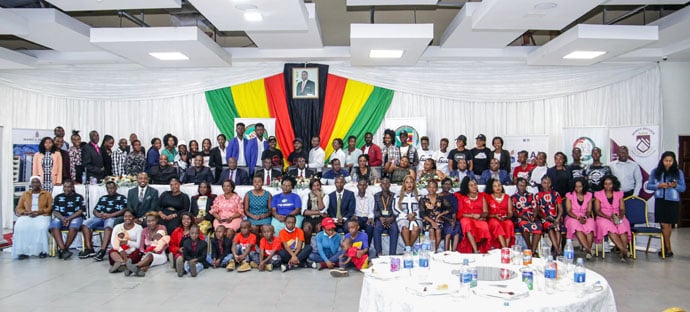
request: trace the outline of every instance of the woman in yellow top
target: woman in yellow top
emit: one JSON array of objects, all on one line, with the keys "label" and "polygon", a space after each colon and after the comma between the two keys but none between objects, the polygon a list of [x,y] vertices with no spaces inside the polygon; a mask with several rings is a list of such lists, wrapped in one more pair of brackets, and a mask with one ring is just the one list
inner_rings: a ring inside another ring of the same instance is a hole
[{"label": "woman in yellow top", "polygon": [[38,176],[31,176],[30,183],[31,188],[22,194],[15,210],[17,216],[17,220],[14,227],[13,238],[13,247],[12,251],[13,257],[22,260],[26,259],[31,255],[36,255],[43,259],[47,256],[48,248],[48,229],[51,221],[52,201],[52,194],[41,188],[41,178]]},{"label": "woman in yellow top", "polygon": [[53,139],[49,137],[44,137],[39,144],[39,152],[35,154],[33,160],[32,175],[35,176],[41,177],[42,183],[42,188],[52,193],[53,185],[61,185],[62,181],[62,159],[61,154],[58,150],[59,148],[54,143]]}]

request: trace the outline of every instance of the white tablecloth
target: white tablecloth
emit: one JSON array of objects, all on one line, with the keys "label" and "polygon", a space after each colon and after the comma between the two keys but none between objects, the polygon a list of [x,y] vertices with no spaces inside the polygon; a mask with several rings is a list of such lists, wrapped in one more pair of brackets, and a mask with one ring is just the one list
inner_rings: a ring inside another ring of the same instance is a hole
[{"label": "white tablecloth", "polygon": [[[359,312],[378,312],[389,311],[393,312],[412,311],[441,311],[446,312],[454,310],[489,311],[616,311],[614,295],[606,280],[600,275],[590,270],[586,271],[587,286],[597,281],[604,286],[603,290],[578,296],[578,291],[561,291],[557,290],[552,294],[546,294],[543,290],[543,275],[534,270],[534,290],[529,292],[529,296],[520,299],[510,300],[481,296],[471,293],[467,298],[461,298],[456,295],[447,294],[420,296],[409,291],[410,286],[418,283],[419,277],[405,272],[398,278],[385,280],[376,278],[365,274],[361,291]],[[452,265],[432,259],[428,279],[443,283],[458,283],[458,277],[451,274],[451,270],[458,269],[462,265]],[[500,267],[500,255],[477,256],[477,261],[470,265]],[[504,265],[517,272],[517,277],[504,283],[521,283],[521,274],[518,270],[518,266]],[[378,263],[373,266],[375,270],[391,271],[388,263]],[[479,286],[505,282],[488,282],[478,281]],[[534,259],[535,267],[540,259]],[[389,260],[388,257],[382,257],[383,261]],[[573,279],[570,275],[565,277]],[[562,283],[568,283],[565,279]]]}]

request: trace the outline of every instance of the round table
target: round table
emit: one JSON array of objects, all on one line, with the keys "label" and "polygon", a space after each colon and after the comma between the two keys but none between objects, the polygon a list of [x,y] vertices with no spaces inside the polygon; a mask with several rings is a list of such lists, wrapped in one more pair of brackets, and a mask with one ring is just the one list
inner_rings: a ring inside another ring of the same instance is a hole
[{"label": "round table", "polygon": [[[507,281],[488,282],[479,280],[477,288],[485,289],[500,286],[497,290],[524,288],[521,279],[520,267],[509,264],[500,264],[500,252],[486,255],[473,255],[441,253],[432,256],[429,271],[421,274],[418,267],[410,271],[401,270],[396,278],[390,272],[390,257],[379,257],[372,266],[374,270],[381,270],[378,276],[366,270],[361,291],[359,308],[360,312],[405,311],[441,311],[445,312],[456,309],[466,310],[503,311],[616,311],[614,295],[605,278],[592,270],[586,270],[586,284],[583,288],[591,291],[585,292],[577,291],[572,283],[572,275],[566,275],[558,281],[559,286],[551,295],[544,292],[544,280],[542,271],[534,270],[534,289],[527,295],[519,298],[505,299],[475,294],[472,289],[466,297],[458,296],[457,291],[459,280],[451,271],[461,269],[462,264],[447,264],[443,257],[459,255],[473,260],[469,266],[506,268],[517,272],[516,277]],[[420,290],[420,281],[432,281],[437,285],[446,283],[451,287],[447,292],[439,291],[425,295]],[[532,267],[536,268],[542,265],[541,259],[534,259]],[[599,290],[592,290],[594,282],[601,286]],[[419,277],[423,274],[428,277]],[[415,260],[415,266],[419,263]]]}]

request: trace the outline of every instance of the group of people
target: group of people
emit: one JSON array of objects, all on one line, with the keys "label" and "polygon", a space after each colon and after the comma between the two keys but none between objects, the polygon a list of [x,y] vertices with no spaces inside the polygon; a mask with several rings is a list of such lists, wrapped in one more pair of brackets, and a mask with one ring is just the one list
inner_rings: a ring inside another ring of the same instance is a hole
[{"label": "group of people", "polygon": [[[476,136],[476,148],[466,149],[466,136],[456,137],[456,149],[448,151],[448,140],[442,138],[439,151],[430,151],[428,138],[422,137],[420,149],[408,144],[406,132],[400,135],[401,146],[395,146],[395,131],[385,130],[383,146],[374,145],[372,133],[365,134],[365,144],[358,149],[356,137],[349,137],[347,151],[339,138],[333,141],[334,152],[326,165],[318,136],[311,138],[312,150],[304,151],[300,137],[293,141],[295,149],[286,159],[276,147],[274,136],[264,140],[264,125],[256,124],[253,139],[244,139],[244,125],[238,123],[235,138],[228,142],[222,134],[217,137],[218,146],[211,148],[210,140],[205,138],[201,152],[193,140],[189,150],[173,135],[164,136],[165,147],[161,148],[160,140],[154,139],[142,166],[127,166],[130,158],[140,158],[144,151],[134,134],[130,138],[131,147],[121,138],[117,150],[112,150],[113,137],[106,135],[100,146],[97,131],[90,131],[90,143],[80,143],[78,132],[73,134],[67,164],[60,157],[66,147],[56,127],[56,139],[44,138],[35,157],[31,189],[22,195],[16,210],[14,255],[20,259],[33,255],[47,256],[47,230],[56,238],[59,258],[68,259],[73,255],[69,248],[79,231],[87,238],[79,257],[103,260],[108,256],[112,272],[124,271],[126,275],[144,276],[149,267],[169,262],[182,277],[186,272],[194,276],[205,267],[221,267],[244,272],[253,269],[270,270],[279,264],[284,271],[296,267],[332,268],[337,276],[346,275],[339,263],[367,266],[369,247],[373,240],[373,258],[383,254],[382,237],[385,232],[389,238],[388,254],[397,254],[399,238],[409,247],[424,233],[430,237],[434,248],[476,253],[513,245],[517,231],[534,252],[541,236],[549,237],[555,255],[561,254],[562,234],[579,241],[587,258],[591,258],[592,245],[608,236],[620,251],[621,261],[627,261],[631,227],[625,216],[624,197],[639,194],[642,184],[639,166],[629,159],[625,147],[620,148],[617,161],[608,166],[601,163],[601,149],[592,150],[593,163],[587,167],[581,163],[581,149],[572,149],[573,162],[568,165],[566,154],[555,153],[553,167],[546,167],[546,153],[537,154],[535,165],[528,162],[525,150],[518,154],[519,166],[510,169],[510,157],[499,136],[492,140],[495,151],[485,147],[485,135]],[[667,258],[673,255],[670,243],[671,227],[678,219],[679,192],[685,191],[684,177],[672,152],[664,152],[647,185],[656,195],[656,220],[662,224]],[[116,183],[106,182],[107,194],[101,197],[91,213],[87,213],[83,196],[74,192],[81,171],[89,179],[100,179],[119,170],[116,153],[124,155],[124,174],[137,174],[137,185],[124,195],[118,193]],[[293,192],[297,179],[309,179],[309,192],[301,197]],[[97,253],[91,244],[92,231],[103,231],[103,244]],[[182,183],[198,183],[198,194],[190,197],[179,189]],[[281,193],[273,195],[264,187],[279,177]],[[253,188],[242,197],[235,192],[236,185],[252,184]],[[169,184],[171,190],[160,193],[148,184]],[[516,194],[506,194],[502,186],[514,183],[517,188]],[[51,197],[52,186],[62,184],[64,193]],[[322,189],[323,183],[334,184],[335,190],[327,195]],[[376,181],[382,189],[374,194],[366,189]],[[213,194],[211,184],[221,184],[223,194]],[[452,176],[461,181],[459,192],[454,193]],[[345,189],[345,183],[356,181],[357,192]],[[419,195],[418,180],[426,184],[426,195]],[[401,183],[400,191],[395,193],[390,190],[392,183]],[[80,162],[73,162],[75,150],[79,150]],[[536,194],[527,191],[530,185],[538,187]],[[479,184],[487,185],[484,192],[479,192]],[[204,235],[212,236],[207,247]],[[285,159],[291,165],[283,172]],[[63,241],[62,231],[67,231],[67,240]],[[69,167],[69,175],[59,174]]]}]

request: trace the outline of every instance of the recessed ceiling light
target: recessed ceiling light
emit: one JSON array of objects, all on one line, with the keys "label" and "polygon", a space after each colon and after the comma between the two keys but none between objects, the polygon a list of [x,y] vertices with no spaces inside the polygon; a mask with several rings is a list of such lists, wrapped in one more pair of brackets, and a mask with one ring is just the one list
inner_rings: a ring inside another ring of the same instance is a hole
[{"label": "recessed ceiling light", "polygon": [[160,60],[167,61],[185,60],[189,60],[189,57],[188,57],[184,54],[180,52],[153,52],[148,54]]},{"label": "recessed ceiling light", "polygon": [[551,2],[541,2],[534,5],[534,9],[541,10],[547,10],[556,8],[558,5],[557,3]]},{"label": "recessed ceiling light", "polygon": [[251,22],[259,22],[263,20],[261,13],[257,10],[248,10],[243,15],[245,20]]},{"label": "recessed ceiling light", "polygon": [[370,49],[369,57],[372,58],[401,58],[404,52],[403,50],[378,50],[372,49],[371,51]]},{"label": "recessed ceiling light", "polygon": [[606,51],[574,51],[564,56],[563,59],[593,59],[607,53]]}]

